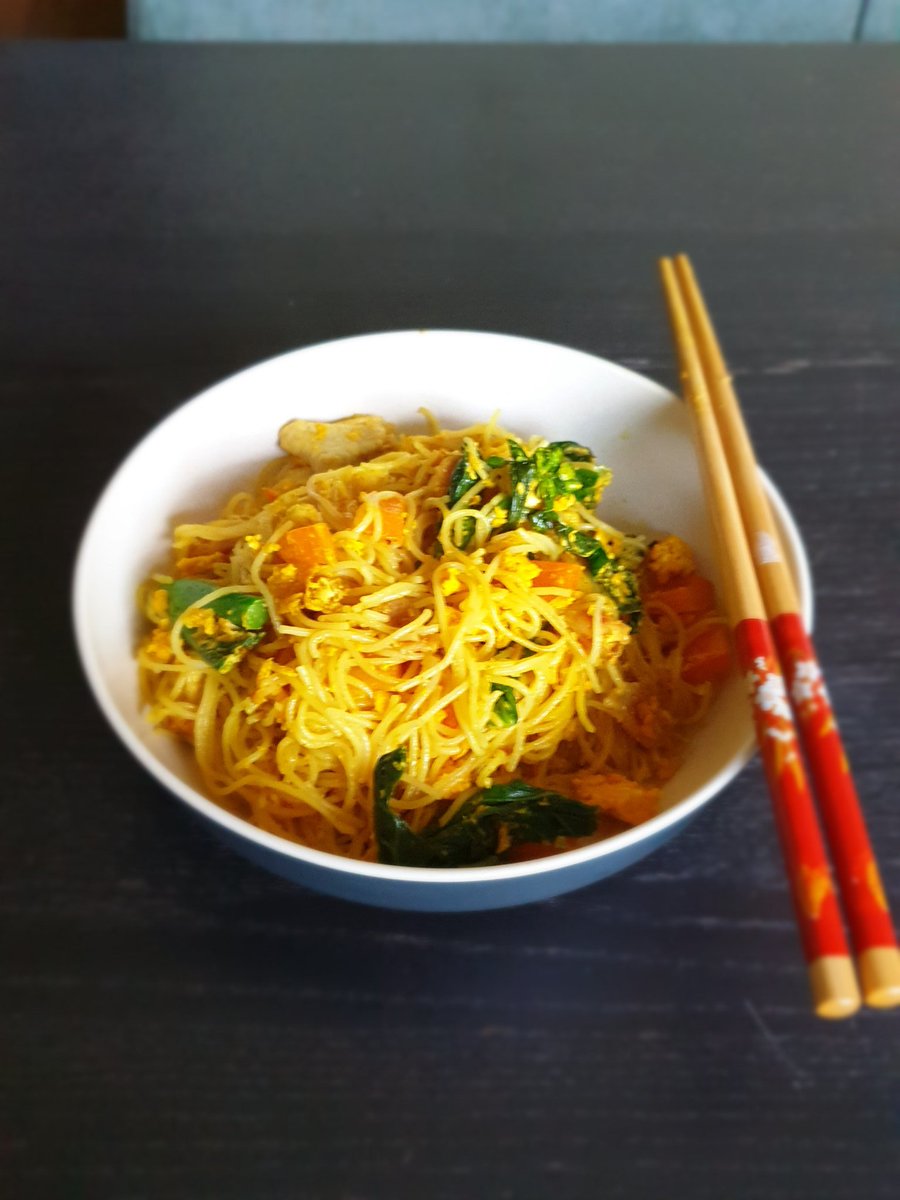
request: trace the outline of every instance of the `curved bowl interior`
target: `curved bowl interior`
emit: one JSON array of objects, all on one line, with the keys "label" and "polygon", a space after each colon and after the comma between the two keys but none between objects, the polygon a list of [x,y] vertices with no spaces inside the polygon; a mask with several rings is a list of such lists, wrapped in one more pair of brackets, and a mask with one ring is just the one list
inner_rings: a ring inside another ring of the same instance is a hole
[{"label": "curved bowl interior", "polygon": [[[223,501],[277,453],[277,428],[294,416],[328,420],[360,412],[377,413],[405,428],[421,428],[420,407],[428,407],[443,425],[453,428],[479,422],[498,411],[501,425],[519,434],[574,439],[589,445],[614,474],[602,506],[604,519],[627,530],[647,533],[676,532],[694,547],[702,572],[717,579],[710,529],[686,410],[681,401],[650,380],[596,357],[552,344],[499,335],[449,331],[416,331],[364,336],[310,347],[261,363],[219,383],[181,407],[149,433],[119,468],[96,505],[79,550],[73,594],[76,637],[86,674],[102,710],[125,745],[150,772],[248,856],[289,877],[332,894],[369,903],[429,910],[497,907],[561,893],[622,869],[665,840],[735,776],[752,752],[753,734],[740,679],[730,678],[692,742],[684,764],[664,790],[663,811],[655,820],[590,847],[530,863],[451,871],[393,867],[349,861],[302,847],[263,832],[205,798],[189,748],[149,728],[141,714],[133,655],[141,628],[134,597],[141,579],[166,562],[172,525],[181,519],[213,516]],[[808,618],[812,620],[809,566],[799,534],[780,496],[766,480]]]}]

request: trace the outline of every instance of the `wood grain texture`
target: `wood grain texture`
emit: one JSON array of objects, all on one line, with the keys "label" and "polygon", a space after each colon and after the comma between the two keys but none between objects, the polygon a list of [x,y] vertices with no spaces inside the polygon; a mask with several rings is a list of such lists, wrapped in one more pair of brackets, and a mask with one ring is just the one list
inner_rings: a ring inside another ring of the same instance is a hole
[{"label": "wood grain texture", "polygon": [[90,702],[70,642],[67,588],[77,539],[96,493],[132,443],[180,401],[229,371],[284,349],[360,331],[424,325],[497,329],[565,341],[674,382],[654,264],[658,254],[687,248],[701,274],[760,454],[801,522],[817,579],[817,640],[889,890],[900,896],[900,651],[894,636],[900,580],[897,299],[899,173],[887,139],[900,118],[894,49],[353,49],[86,47],[5,48],[0,54],[0,242],[3,559],[10,569],[2,642],[5,755],[0,846],[0,1193],[18,1198],[496,1198],[692,1196],[692,1200],[889,1200],[900,1164],[900,1056],[896,1017],[866,1012],[838,1027],[813,1020],[760,770],[755,764],[674,843],[624,875],[551,903],[485,915],[429,916],[360,909],[298,890],[233,857],[129,760]]}]

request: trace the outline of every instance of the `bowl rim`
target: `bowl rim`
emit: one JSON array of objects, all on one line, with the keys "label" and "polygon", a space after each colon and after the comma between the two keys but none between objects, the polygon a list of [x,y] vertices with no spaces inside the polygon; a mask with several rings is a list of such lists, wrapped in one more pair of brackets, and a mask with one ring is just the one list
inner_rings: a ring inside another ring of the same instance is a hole
[{"label": "bowl rim", "polygon": [[[138,453],[186,409],[245,376],[290,358],[362,342],[417,338],[426,333],[437,338],[475,338],[542,346],[580,356],[655,389],[663,397],[678,399],[671,391],[645,375],[593,353],[554,342],[512,334],[448,328],[427,328],[366,333],[309,344],[255,362],[217,380],[180,404],[151,427],[130,450],[104,486],[92,508],[77,548],[71,588],[72,614],[76,646],[84,673],[99,709],[127,749],[156,781],[202,816],[237,837],[270,852],[322,869],[383,882],[462,887],[473,883],[496,883],[562,871],[621,852],[689,818],[732,782],[755,753],[755,738],[749,734],[743,747],[695,793],[643,823],[592,844],[541,859],[477,867],[441,868],[406,867],[347,858],[295,843],[261,829],[224,808],[192,787],[156,758],[146,744],[137,737],[115,703],[94,654],[89,633],[88,600],[90,581],[87,565],[88,554],[101,516]],[[769,500],[784,531],[796,564],[798,588],[807,629],[813,629],[813,592],[810,562],[799,529],[780,491],[761,467],[760,474]]]}]

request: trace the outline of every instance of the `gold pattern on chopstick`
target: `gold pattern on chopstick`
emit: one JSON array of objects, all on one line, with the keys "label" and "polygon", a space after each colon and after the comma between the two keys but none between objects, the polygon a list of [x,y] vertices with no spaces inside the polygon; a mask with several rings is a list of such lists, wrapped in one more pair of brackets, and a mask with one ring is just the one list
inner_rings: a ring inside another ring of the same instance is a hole
[{"label": "gold pattern on chopstick", "polygon": [[828,872],[820,868],[812,868],[802,865],[800,875],[800,901],[804,911],[810,919],[814,920],[818,919],[825,901],[833,890]]},{"label": "gold pattern on chopstick", "polygon": [[888,904],[886,895],[877,866],[874,860],[870,859],[866,865],[865,876],[867,885],[876,902],[883,911],[888,912]]}]

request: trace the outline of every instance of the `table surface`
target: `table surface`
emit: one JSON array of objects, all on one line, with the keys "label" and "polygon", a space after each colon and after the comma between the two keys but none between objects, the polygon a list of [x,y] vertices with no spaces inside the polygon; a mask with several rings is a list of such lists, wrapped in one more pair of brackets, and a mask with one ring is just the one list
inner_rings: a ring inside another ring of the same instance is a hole
[{"label": "table surface", "polygon": [[0,329],[7,589],[1,722],[7,735],[0,862],[2,1029],[0,1191],[8,1197],[315,1197],[706,1198],[896,1197],[900,1150],[900,1014],[863,1013],[839,1025],[813,1019],[760,770],[755,763],[674,842],[625,874],[554,902],[482,915],[421,915],[359,908],[294,888],[226,851],[128,758],[89,699],[69,634],[68,587],[77,538],[100,487],[135,440],[184,399],[236,368],[292,347],[363,331],[428,326],[492,329],[545,338],[596,352],[673,384],[670,344],[654,269],[658,254],[687,248],[705,282],[763,460],[791,504],[808,543],[817,586],[817,638],[889,888],[900,904],[898,644],[894,635],[900,580],[897,327],[900,209],[898,52],[893,48],[260,48],[43,45],[0,52]]}]

